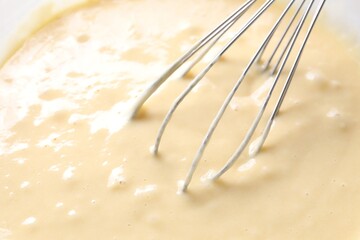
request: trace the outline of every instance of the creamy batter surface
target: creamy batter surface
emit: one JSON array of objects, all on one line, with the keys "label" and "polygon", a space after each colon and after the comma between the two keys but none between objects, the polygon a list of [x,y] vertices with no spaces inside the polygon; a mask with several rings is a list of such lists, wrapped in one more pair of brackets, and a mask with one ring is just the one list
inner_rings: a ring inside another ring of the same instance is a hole
[{"label": "creamy batter surface", "polygon": [[[190,82],[188,78],[181,79],[173,78],[145,105],[140,117],[127,124],[127,115],[135,97],[171,63],[197,40],[241,4],[242,0],[136,0],[104,1],[82,8],[55,20],[28,39],[21,49],[0,69],[0,239],[17,240],[66,240],[167,239],[316,240],[354,240],[360,238],[360,112],[360,58],[354,47],[324,26],[318,25],[307,47],[302,61],[281,112],[262,151],[252,160],[246,154],[219,182],[211,183],[200,180],[211,169],[219,169],[239,144],[252,116],[256,111],[268,78],[259,73],[250,73],[250,80],[236,96],[217,131],[195,175],[188,194],[177,194],[178,182],[184,178],[199,145],[218,108],[241,73],[250,56],[270,27],[269,23],[278,16],[276,7],[264,16],[206,77],[181,106],[168,128],[158,158],[149,152],[161,122],[176,95]],[[206,63],[206,58],[193,73]]]}]

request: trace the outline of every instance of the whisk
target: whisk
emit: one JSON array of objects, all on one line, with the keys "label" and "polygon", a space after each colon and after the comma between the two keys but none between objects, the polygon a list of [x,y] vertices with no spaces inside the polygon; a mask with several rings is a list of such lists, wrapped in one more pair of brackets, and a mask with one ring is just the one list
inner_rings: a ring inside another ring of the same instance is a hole
[{"label": "whisk", "polygon": [[[284,100],[298,66],[302,54],[317,20],[326,0],[290,0],[264,40],[246,67],[222,105],[216,116],[213,120],[192,162],[192,164],[181,187],[181,192],[186,192],[202,157],[217,127],[230,103],[234,97],[240,86],[248,74],[249,70],[257,64],[262,64],[263,69],[270,72],[273,78],[273,82],[252,123],[240,145],[221,169],[210,177],[214,180],[219,178],[230,169],[243,153],[246,148],[250,145],[250,156],[255,156],[261,149],[270,132],[271,128]],[[186,63],[190,62],[189,67],[186,69],[185,74],[189,72],[214,46],[219,43],[219,40],[235,25],[254,4],[258,0],[248,0],[225,20],[207,35],[200,40],[187,52],[174,63],[164,72],[162,76],[151,84],[138,99],[131,117],[134,119],[138,112],[143,105],[164,82]],[[153,149],[154,154],[158,153],[162,137],[175,111],[185,98],[229,49],[270,7],[277,0],[267,0],[260,7],[221,50],[199,74],[192,80],[188,86],[177,98],[168,112],[159,130]],[[259,124],[269,103],[270,99],[275,97],[274,90],[279,82],[279,78],[284,74],[284,69],[290,57],[290,55],[295,49],[299,50],[296,54],[291,67],[289,73],[284,82],[279,95],[263,130],[258,138],[251,145],[250,143]],[[286,25],[280,37],[270,55],[266,60],[262,60],[264,53],[278,30],[281,23]],[[305,31],[302,43],[295,45],[299,39],[301,31]],[[272,65],[275,55],[279,55],[277,61]],[[307,19],[312,16],[310,23],[306,25]]]}]

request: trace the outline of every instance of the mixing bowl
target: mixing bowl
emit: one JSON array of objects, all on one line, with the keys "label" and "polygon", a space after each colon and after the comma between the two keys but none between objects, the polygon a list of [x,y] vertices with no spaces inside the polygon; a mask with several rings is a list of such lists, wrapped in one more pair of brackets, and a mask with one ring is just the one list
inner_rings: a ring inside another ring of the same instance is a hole
[{"label": "mixing bowl", "polygon": [[[73,4],[78,4],[86,1],[70,1],[60,0],[51,2],[47,1],[33,0],[0,0],[0,14],[2,17],[0,28],[0,50],[4,60],[17,45],[42,23],[54,15]],[[334,27],[334,29],[341,27],[346,32],[351,33],[343,36],[352,36],[360,38],[360,32],[357,25],[360,21],[360,16],[358,15],[360,4],[357,0],[350,0],[348,1],[343,1],[341,6],[340,1],[327,1],[324,14],[321,20],[328,20]],[[279,0],[284,2],[289,0]],[[338,34],[342,33],[340,30]]]}]

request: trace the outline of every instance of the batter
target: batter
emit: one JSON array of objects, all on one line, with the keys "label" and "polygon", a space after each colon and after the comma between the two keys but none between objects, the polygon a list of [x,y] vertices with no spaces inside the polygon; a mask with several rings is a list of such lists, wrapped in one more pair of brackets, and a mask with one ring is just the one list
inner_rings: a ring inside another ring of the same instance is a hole
[{"label": "batter", "polygon": [[[147,103],[137,120],[127,123],[127,114],[136,96],[190,46],[241,4],[242,0],[184,0],[180,1],[166,0],[104,1],[72,12],[51,22],[31,37],[0,70],[0,240],[66,240],[167,239],[316,240],[354,240],[360,238],[360,147],[359,107],[360,103],[360,57],[351,44],[339,38],[337,34],[319,23],[308,45],[280,115],[262,151],[252,160],[245,155],[220,181],[213,183],[201,181],[210,169],[219,170],[241,141],[252,115],[256,110],[265,75],[252,73],[250,82],[240,91],[220,125],[195,175],[188,194],[177,194],[178,182],[183,180],[199,145],[216,112],[255,49],[270,27],[269,22],[278,16],[278,9],[274,8],[232,49],[183,103],[168,128],[158,158],[150,153],[158,127],[176,95],[190,82],[186,79],[172,79]],[[199,66],[206,64],[207,58]]]}]

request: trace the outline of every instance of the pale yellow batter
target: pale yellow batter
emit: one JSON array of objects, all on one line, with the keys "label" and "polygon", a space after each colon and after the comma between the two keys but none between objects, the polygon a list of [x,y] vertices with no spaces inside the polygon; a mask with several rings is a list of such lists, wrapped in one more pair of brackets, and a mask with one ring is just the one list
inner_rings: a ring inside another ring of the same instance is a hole
[{"label": "pale yellow batter", "polygon": [[257,47],[271,20],[276,17],[275,10],[266,15],[233,50],[228,53],[181,106],[165,134],[159,157],[153,157],[148,149],[153,145],[157,130],[173,99],[190,82],[185,79],[173,79],[147,103],[141,117],[127,124],[127,114],[133,99],[171,63],[193,43],[243,2],[239,0],[133,0],[105,1],[74,12],[54,21],[26,41],[24,45],[0,70],[0,239],[19,240],[89,240],[142,239],[167,240],[171,239],[302,240],[355,240],[360,238],[360,112],[360,58],[352,47],[322,25],[318,25],[310,41],[281,113],[262,152],[250,161],[245,154],[229,173],[216,183],[201,182],[201,178],[211,169],[219,169],[238,145],[250,119],[258,104],[256,96],[251,94],[264,83],[264,76],[253,77],[232,103],[202,161],[187,194],[177,194],[178,181],[183,180],[199,145],[214,115],[251,55],[251,49]]}]

